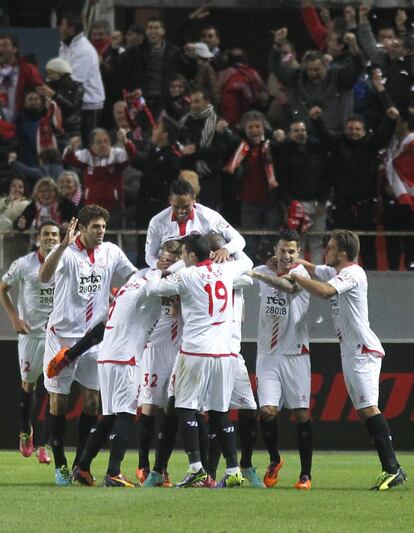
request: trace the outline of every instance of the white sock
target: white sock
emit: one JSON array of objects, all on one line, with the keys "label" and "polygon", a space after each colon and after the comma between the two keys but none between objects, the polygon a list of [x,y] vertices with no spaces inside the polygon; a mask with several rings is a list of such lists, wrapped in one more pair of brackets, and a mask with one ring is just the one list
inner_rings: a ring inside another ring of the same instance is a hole
[{"label": "white sock", "polygon": [[202,464],[199,460],[198,462],[192,463],[191,462],[189,468],[190,472],[194,473],[199,471],[202,467]]},{"label": "white sock", "polygon": [[225,474],[232,475],[239,473],[240,473],[240,469],[237,465],[237,467],[227,468],[226,467]]}]

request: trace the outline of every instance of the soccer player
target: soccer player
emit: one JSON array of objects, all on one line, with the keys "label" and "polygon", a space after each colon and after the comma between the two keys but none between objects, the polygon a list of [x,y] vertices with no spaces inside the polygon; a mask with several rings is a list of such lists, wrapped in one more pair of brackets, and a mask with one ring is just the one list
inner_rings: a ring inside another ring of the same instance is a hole
[{"label": "soccer player", "polygon": [[[244,359],[241,353],[241,332],[244,310],[243,287],[252,285],[253,281],[249,276],[245,275],[234,282],[232,295],[233,301],[232,338],[231,352],[238,357],[232,359],[236,367],[236,380],[230,403],[230,409],[238,409],[238,428],[241,450],[240,465],[242,476],[247,479],[252,487],[262,488],[263,484],[252,465],[252,455],[257,436],[257,406],[254,397],[249,376]],[[217,443],[217,436],[214,431],[210,431],[209,436],[210,441],[208,463],[209,484],[213,487],[221,451]],[[227,243],[221,235],[214,233],[209,233],[209,239],[211,248],[213,252],[223,247]]]},{"label": "soccer player", "polygon": [[[83,408],[78,423],[78,441],[74,465],[78,462],[91,428],[95,425],[99,402],[99,387],[96,361],[99,345],[94,346],[80,358],[72,362],[63,369],[57,377],[47,378],[47,365],[61,349],[75,344],[85,333],[107,317],[111,277],[116,273],[125,279],[135,273],[136,269],[117,245],[103,241],[109,214],[104,208],[96,205],[89,205],[80,210],[78,219],[71,219],[65,238],[59,246],[48,255],[39,272],[39,279],[43,282],[48,282],[55,276],[55,296],[53,309],[50,315],[47,329],[44,362],[45,386],[50,396],[50,426],[55,467],[55,480],[58,485],[68,485],[71,481],[64,449],[65,419],[68,398],[73,380],[81,384],[83,395]],[[79,231],[75,230],[79,220]]]},{"label": "soccer player", "polygon": [[109,487],[133,488],[134,486],[121,472],[121,463],[124,457],[128,442],[128,433],[138,407],[139,375],[137,363],[141,359],[145,344],[160,315],[160,297],[147,295],[148,286],[151,282],[151,277],[160,278],[161,270],[148,271],[144,278],[138,273],[131,277],[121,288],[111,305],[105,329],[104,338],[99,351],[98,362],[99,380],[102,402],[102,410],[103,416],[89,436],[84,450],[78,464],[73,471],[73,478],[83,484],[89,486],[95,486],[95,480],[90,471],[91,462],[109,437],[110,443],[110,454],[108,468],[103,484]]},{"label": "soccer player", "polygon": [[201,486],[208,476],[201,464],[199,441],[199,435],[196,411],[202,409],[209,412],[209,417],[217,428],[221,446],[226,460],[226,473],[217,486],[221,488],[240,485],[243,481],[238,463],[234,429],[227,416],[235,378],[235,367],[232,363],[231,343],[232,297],[233,282],[252,267],[252,261],[241,253],[239,259],[221,264],[214,264],[210,257],[210,245],[207,238],[199,235],[188,235],[183,243],[183,259],[187,268],[160,281],[154,292],[161,296],[180,295],[183,320],[183,340],[175,368],[175,406],[180,419],[185,451],[188,455],[190,464],[186,477],[176,486],[181,487]]},{"label": "soccer player", "polygon": [[[38,235],[39,249],[24,256],[14,261],[0,283],[0,301],[9,317],[14,330],[19,334],[18,341],[18,351],[21,375],[20,406],[21,428],[19,449],[24,457],[30,457],[34,451],[33,434],[33,408],[35,392],[37,381],[43,370],[43,357],[45,346],[46,323],[53,305],[53,298],[54,288],[53,283],[41,283],[38,278],[38,271],[45,258],[52,248],[60,242],[59,228],[54,221],[45,221],[40,226]],[[43,434],[36,452],[37,457],[40,463],[50,464],[51,460],[48,452],[45,446],[47,437],[46,421]],[[18,287],[17,311],[10,297],[9,290],[14,286]]]},{"label": "soccer player", "polygon": [[309,277],[304,267],[298,264],[300,235],[296,231],[286,230],[281,232],[275,251],[275,256],[269,260],[268,265],[257,267],[249,274],[260,283],[260,307],[256,371],[258,396],[260,408],[260,422],[263,438],[271,460],[264,477],[265,487],[274,487],[278,481],[279,472],[284,464],[278,448],[278,430],[277,417],[283,406],[291,410],[297,429],[297,440],[301,466],[299,481],[293,486],[298,489],[310,489],[313,441],[310,413],[311,371],[309,351],[309,338],[306,320],[310,298],[306,291],[301,291],[297,284],[292,284],[282,276],[286,275],[301,274],[303,278]]},{"label": "soccer player", "polygon": [[309,279],[298,272],[290,273],[291,279],[315,296],[330,300],[336,332],[340,342],[342,368],[345,382],[349,395],[361,421],[365,423],[371,439],[377,451],[383,470],[371,489],[383,491],[404,483],[407,478],[406,473],[397,460],[393,447],[391,431],[387,422],[378,408],[379,378],[384,350],[378,338],[371,329],[369,324],[367,294],[368,288],[366,274],[360,266],[354,263],[359,254],[360,246],[358,235],[348,230],[333,230],[326,248],[326,265],[316,266],[305,262],[308,269],[323,281]]},{"label": "soccer player", "polygon": [[170,189],[170,206],[151,219],[148,229],[145,253],[146,263],[151,267],[155,268],[160,252],[162,244],[168,240],[179,239],[189,234],[196,233],[203,235],[213,231],[223,236],[227,243],[221,248],[215,252],[213,261],[218,263],[228,260],[231,254],[242,250],[245,246],[245,240],[220,214],[213,210],[195,202],[195,195],[192,187],[186,180],[177,180],[172,183]]},{"label": "soccer player", "polygon": [[[145,349],[142,359],[142,375],[140,391],[140,397],[141,413],[138,422],[138,435],[139,463],[136,472],[136,476],[140,483],[144,483],[150,471],[149,455],[154,429],[155,419],[159,407],[163,409],[167,406],[168,396],[167,389],[172,371],[179,349],[182,337],[182,323],[180,305],[175,296],[162,298],[160,318],[151,335],[150,340]],[[166,270],[177,260],[181,252],[181,241],[174,240],[164,243],[157,266]],[[166,484],[169,480],[164,480]]]}]

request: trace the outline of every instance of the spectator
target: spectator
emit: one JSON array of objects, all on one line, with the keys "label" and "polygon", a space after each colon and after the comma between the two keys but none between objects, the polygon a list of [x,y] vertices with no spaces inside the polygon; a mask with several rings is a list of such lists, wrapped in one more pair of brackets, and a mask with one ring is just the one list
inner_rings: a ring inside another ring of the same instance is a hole
[{"label": "spectator", "polygon": [[228,53],[228,67],[221,71],[219,76],[220,94],[221,92],[220,110],[223,117],[228,123],[233,128],[238,126],[243,115],[250,109],[264,110],[268,102],[268,94],[264,83],[258,72],[248,64],[248,58],[246,52],[239,48],[233,48]]},{"label": "spectator", "polygon": [[352,88],[363,71],[364,65],[363,58],[359,50],[354,33],[345,33],[344,40],[350,51],[350,61],[342,65],[334,65],[328,68],[325,64],[323,54],[318,51],[309,51],[305,53],[303,62],[304,67],[299,69],[282,63],[281,48],[289,33],[285,27],[274,32],[274,44],[270,59],[270,69],[287,88],[291,116],[305,123],[307,127],[311,127],[307,111],[314,106],[319,106],[323,111],[323,119],[328,128],[338,132],[342,131],[347,117],[353,113],[353,105]]},{"label": "spectator", "polygon": [[175,123],[167,117],[160,118],[156,127],[152,131],[151,141],[149,146],[143,147],[139,149],[137,156],[133,163],[134,167],[142,171],[142,176],[140,184],[140,188],[136,202],[137,208],[137,228],[146,228],[151,218],[168,205],[169,190],[171,183],[178,178],[180,166],[181,154],[177,146],[177,128]]},{"label": "spectator", "polygon": [[76,172],[66,170],[61,173],[57,181],[58,190],[61,197],[68,198],[74,205],[78,207],[81,205],[82,197],[82,190],[79,178]]},{"label": "spectator", "polygon": [[[398,123],[396,132],[387,150],[385,163],[386,179],[383,189],[383,215],[384,231],[412,231],[414,227],[414,116],[403,115]],[[404,252],[404,262],[407,270],[414,271],[414,240],[412,236],[402,237],[395,237],[387,236],[386,241],[386,246],[389,268],[393,270],[399,270],[401,252]]]},{"label": "spectator", "polygon": [[16,38],[6,34],[0,34],[0,102],[5,118],[9,122],[14,122],[17,114],[23,110],[24,95],[28,89],[44,84],[42,78],[37,68],[23,59],[19,57],[18,44]]},{"label": "spectator", "polygon": [[142,88],[144,84],[144,58],[142,50],[146,38],[145,33],[145,28],[138,24],[129,27],[125,37],[125,51],[117,56],[114,64],[113,77],[112,81],[115,94],[118,100],[122,97],[122,90],[132,92],[138,88]]},{"label": "spectator", "polygon": [[193,90],[190,95],[190,112],[182,117],[179,123],[179,141],[183,146],[181,150],[183,154],[182,163],[182,168],[196,171],[200,179],[201,190],[200,203],[216,210],[220,200],[219,165],[218,154],[214,140],[217,131],[226,127],[228,123],[219,120],[208,94],[200,90]]},{"label": "spectator", "polygon": [[193,83],[194,89],[198,89],[204,91],[209,94],[211,103],[216,107],[219,105],[220,98],[218,82],[215,70],[213,68],[210,64],[210,60],[214,57],[205,43],[200,42],[198,43],[190,43],[185,46],[186,54],[190,57],[194,57],[197,65],[197,71]]},{"label": "spectator", "polygon": [[[266,132],[266,121],[264,115],[258,111],[249,111],[242,118],[241,125],[243,132],[243,138],[234,137],[230,142],[229,146],[231,155],[224,168],[224,172],[233,176],[237,196],[241,204],[241,227],[246,230],[267,229],[277,231],[283,222],[283,211],[279,203],[278,188],[279,186],[275,174],[272,143]],[[260,237],[249,235],[246,239],[246,253],[254,260],[258,259],[257,255],[259,251]]]},{"label": "spectator", "polygon": [[64,132],[64,136],[60,138],[60,145],[62,152],[67,144],[67,140],[71,137],[80,135],[81,129],[81,109],[84,92],[83,85],[72,79],[72,69],[68,62],[60,58],[53,58],[46,64],[47,80],[47,84],[38,87],[37,91],[41,96],[50,98],[59,105],[62,115],[62,124]]},{"label": "spectator", "polygon": [[312,263],[323,264],[324,260],[323,253],[321,235],[311,236],[306,237],[306,230],[323,233],[326,228],[326,204],[330,188],[329,158],[320,144],[309,140],[305,123],[298,121],[290,123],[287,138],[281,130],[274,133],[278,142],[276,149],[276,161],[277,175],[285,199],[289,206],[289,214],[293,215],[298,212],[302,211],[303,217],[288,216],[287,222],[289,229],[293,229],[304,235],[304,242],[300,248],[304,249],[309,245]]},{"label": "spectator", "polygon": [[189,110],[190,104],[189,90],[186,78],[179,74],[178,74],[169,81],[168,90],[165,101],[165,111],[169,117],[178,122]]},{"label": "spectator", "polygon": [[[361,231],[376,231],[377,185],[377,160],[379,150],[388,145],[396,126],[396,121],[399,116],[398,110],[389,104],[389,100],[379,79],[374,79],[379,94],[383,93],[384,106],[386,110],[381,129],[374,133],[367,133],[363,119],[359,117],[348,117],[345,129],[343,134],[337,135],[327,129],[321,117],[321,110],[318,106],[311,109],[310,114],[314,128],[323,146],[332,156],[331,173],[333,180],[333,209],[332,213],[334,227]],[[366,236],[361,238],[361,254],[364,266],[368,270],[376,270],[376,260],[375,237]]]},{"label": "spectator", "polygon": [[23,109],[16,118],[17,132],[20,143],[19,160],[28,166],[33,167],[37,166],[38,154],[44,150],[51,148],[57,148],[57,141],[56,134],[62,133],[62,121],[60,109],[57,103],[47,98],[42,98],[34,89],[28,91],[25,96]]},{"label": "spectator", "polygon": [[63,157],[64,163],[80,168],[83,174],[84,194],[84,205],[97,204],[111,212],[110,227],[114,229],[123,228],[124,194],[124,172],[129,163],[136,155],[136,150],[133,143],[127,139],[126,131],[121,129],[118,132],[118,139],[124,148],[113,148],[106,130],[98,128],[91,132],[89,149],[77,150],[80,144],[80,139],[76,137],[72,138],[68,147],[65,151]]},{"label": "spectator", "polygon": [[17,156],[17,152],[9,152],[8,157],[9,165],[14,175],[24,176],[30,184],[31,190],[36,181],[42,177],[49,176],[53,178],[56,182],[63,169],[61,155],[59,151],[53,148],[42,150],[38,157],[38,166],[34,167],[30,167],[21,162],[16,160]]},{"label": "spectator", "polygon": [[99,117],[104,105],[105,95],[99,65],[98,54],[93,46],[84,35],[82,22],[80,18],[72,15],[67,15],[61,21],[59,27],[59,31],[62,43],[59,52],[59,57],[67,61],[71,67],[72,71],[72,76],[74,80],[83,84],[84,92],[81,109],[81,135],[84,146],[87,146],[89,135],[94,128],[99,124]]},{"label": "spectator", "polygon": [[21,215],[30,202],[27,198],[27,194],[26,185],[23,179],[19,177],[14,177],[10,183],[8,195],[0,198],[0,231],[7,231],[12,229],[14,221]]},{"label": "spectator", "polygon": [[221,41],[220,37],[220,33],[217,27],[213,25],[206,25],[202,30],[200,36],[200,41],[206,44],[213,55],[213,58],[211,62],[212,66],[217,70],[220,70],[226,66],[227,62],[227,58],[224,57],[220,49],[220,45]]},{"label": "spectator", "polygon": [[32,200],[27,206],[20,216],[15,221],[14,226],[20,230],[25,230],[31,228],[38,229],[44,220],[53,220],[61,226],[70,221],[77,213],[77,207],[69,200],[59,195],[57,186],[54,180],[49,177],[44,177],[37,181],[33,189]]}]

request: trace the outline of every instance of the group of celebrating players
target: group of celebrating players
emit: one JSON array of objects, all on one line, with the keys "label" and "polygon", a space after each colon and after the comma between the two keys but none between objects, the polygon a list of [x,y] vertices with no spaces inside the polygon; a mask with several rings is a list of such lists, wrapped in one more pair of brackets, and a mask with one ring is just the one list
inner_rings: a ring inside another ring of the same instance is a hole
[{"label": "group of celebrating players", "polygon": [[[103,240],[109,213],[100,206],[88,205],[72,220],[61,243],[57,224],[46,220],[39,229],[39,249],[13,262],[0,284],[0,299],[19,337],[18,348],[22,385],[20,396],[21,429],[19,450],[26,458],[34,452],[32,410],[36,383],[42,371],[50,404],[42,436],[37,438],[37,456],[40,463],[52,462],[46,444],[50,443],[54,457],[56,485],[68,485],[75,481],[88,486],[97,485],[90,464],[107,441],[111,447],[104,487],[135,487],[120,471],[128,443],[129,433],[139,406],[138,433],[139,463],[135,474],[142,487],[171,486],[167,467],[179,429],[190,468],[176,487],[230,488],[243,485],[246,479],[252,487],[275,487],[284,461],[279,452],[277,417],[283,406],[291,410],[296,426],[301,468],[295,488],[311,490],[313,441],[310,411],[311,371],[307,322],[310,294],[329,300],[340,345],[343,374],[350,398],[377,451],[383,469],[372,488],[383,491],[404,483],[407,477],[394,452],[390,428],[378,408],[379,378],[384,348],[369,326],[366,273],[355,262],[359,252],[359,237],[347,230],[333,230],[326,248],[326,265],[314,265],[300,258],[300,234],[290,230],[282,231],[268,264],[256,268],[243,251],[245,239],[217,213],[196,202],[190,183],[180,180],[171,184],[170,205],[149,222],[145,259],[150,268],[138,271],[118,246]],[[241,329],[243,317],[243,288],[256,283],[261,291],[256,368],[258,407],[241,351]],[[73,466],[69,470],[64,448],[65,427],[68,399],[73,381],[81,385],[83,404],[78,423],[78,442]],[[253,467],[252,458],[259,425],[270,462],[262,479]],[[241,456],[238,460],[234,426],[228,416],[229,409],[237,409]],[[111,279],[115,273],[126,281],[109,304]],[[151,470],[148,458],[158,414],[155,461]],[[227,464],[223,478],[216,481],[216,473],[221,454]],[[17,310],[8,291],[15,285],[19,286]],[[97,418],[100,402],[103,416]]]}]

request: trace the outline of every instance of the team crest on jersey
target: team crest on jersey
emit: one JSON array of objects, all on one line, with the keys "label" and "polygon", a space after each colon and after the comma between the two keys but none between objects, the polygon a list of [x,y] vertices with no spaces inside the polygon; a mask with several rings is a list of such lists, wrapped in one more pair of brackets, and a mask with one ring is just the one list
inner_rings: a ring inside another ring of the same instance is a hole
[{"label": "team crest on jersey", "polygon": [[83,268],[85,263],[84,264],[84,260],[82,259],[78,259],[78,266],[79,268]]},{"label": "team crest on jersey", "polygon": [[100,267],[106,267],[107,261],[106,262],[106,257],[100,257],[96,260],[96,264]]}]

